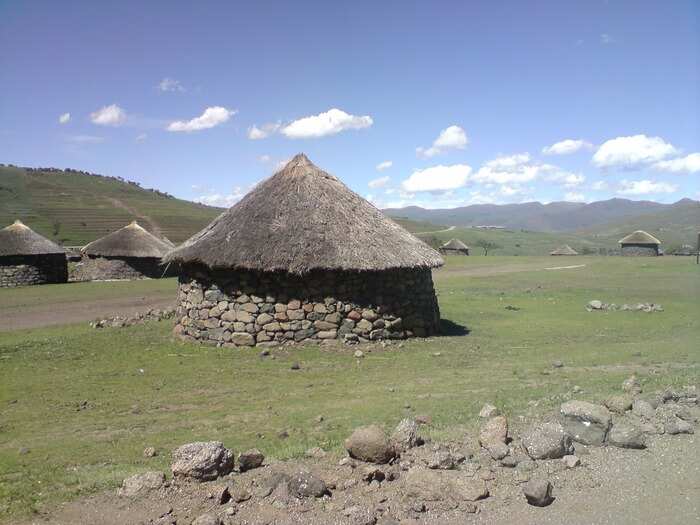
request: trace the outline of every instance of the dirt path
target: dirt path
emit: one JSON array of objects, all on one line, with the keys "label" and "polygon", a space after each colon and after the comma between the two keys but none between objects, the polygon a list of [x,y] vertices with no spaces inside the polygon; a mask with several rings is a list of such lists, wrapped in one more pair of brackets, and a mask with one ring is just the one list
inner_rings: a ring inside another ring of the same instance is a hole
[{"label": "dirt path", "polygon": [[449,227],[444,229],[433,231],[422,232],[418,232],[414,235],[418,235],[431,234],[440,233],[452,231],[457,228],[455,227],[457,226],[451,226]]},{"label": "dirt path", "polygon": [[127,211],[138,219],[145,223],[148,227],[147,229],[152,233],[158,237],[162,238],[163,236],[162,232],[160,228],[149,216],[142,214],[135,209],[127,205],[120,200],[115,198],[107,197],[107,198],[113,205],[126,211]]},{"label": "dirt path", "polygon": [[449,276],[487,276],[508,273],[512,273],[532,271],[555,270],[576,270],[584,267],[587,265],[580,265],[561,267],[545,267],[544,263],[540,261],[532,261],[523,263],[510,263],[498,265],[493,264],[474,267],[452,267],[442,268],[436,271],[435,275],[439,277],[440,275]]}]

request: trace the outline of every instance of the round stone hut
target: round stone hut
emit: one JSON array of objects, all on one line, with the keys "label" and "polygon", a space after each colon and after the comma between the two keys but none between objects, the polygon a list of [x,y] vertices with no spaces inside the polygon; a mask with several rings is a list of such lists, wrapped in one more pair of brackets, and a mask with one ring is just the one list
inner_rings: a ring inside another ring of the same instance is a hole
[{"label": "round stone hut", "polygon": [[661,241],[644,231],[638,230],[620,240],[619,243],[621,247],[621,255],[626,256],[656,256],[660,255],[660,247]]},{"label": "round stone hut", "polygon": [[138,222],[134,221],[128,225],[84,246],[81,251],[83,257],[71,278],[75,280],[109,280],[113,279],[130,280],[162,277],[165,268],[161,265],[161,258],[169,252],[172,247],[162,240],[141,227]]},{"label": "round stone hut", "polygon": [[568,245],[564,244],[550,253],[551,256],[573,256],[580,255],[575,250]]},{"label": "round stone hut", "polygon": [[51,241],[35,232],[18,220],[12,224],[0,230],[0,287],[12,287],[50,283],[63,283],[67,281],[67,262],[65,250]]},{"label": "round stone hut", "polygon": [[267,346],[289,341],[340,339],[351,341],[395,339],[436,334],[439,329],[439,311],[430,269],[444,264],[439,254],[391,220],[333,176],[318,168],[300,153],[277,173],[261,183],[240,201],[203,230],[169,253],[163,261],[180,264],[179,288],[175,332],[180,338],[225,346]]},{"label": "round stone hut", "polygon": [[443,254],[448,255],[469,255],[469,247],[460,240],[456,239],[452,239],[441,246],[440,250]]}]

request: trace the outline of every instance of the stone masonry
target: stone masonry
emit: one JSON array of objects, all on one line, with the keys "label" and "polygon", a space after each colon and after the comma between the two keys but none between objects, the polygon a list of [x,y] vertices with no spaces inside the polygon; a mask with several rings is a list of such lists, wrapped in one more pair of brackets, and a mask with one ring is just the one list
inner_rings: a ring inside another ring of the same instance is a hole
[{"label": "stone masonry", "polygon": [[658,245],[640,244],[624,244],[621,248],[621,256],[655,256],[659,255],[658,249]]},{"label": "stone masonry", "polygon": [[220,346],[270,346],[282,343],[309,340],[343,339],[350,342],[389,339],[401,339],[414,336],[423,337],[435,334],[439,329],[439,311],[430,269],[407,269],[371,272],[314,271],[301,277],[283,272],[265,272],[230,270],[213,272],[205,268],[185,266],[180,274],[175,334],[185,340],[204,342]]},{"label": "stone masonry", "polygon": [[160,260],[156,258],[112,257],[98,257],[84,256],[81,261],[77,263],[71,272],[70,281],[113,280],[133,280],[151,278],[160,278],[163,274],[164,268],[160,264]]},{"label": "stone masonry", "polygon": [[50,254],[48,255],[10,256],[0,257],[0,288],[33,285],[51,283],[65,283],[67,279],[67,262],[64,254]]}]

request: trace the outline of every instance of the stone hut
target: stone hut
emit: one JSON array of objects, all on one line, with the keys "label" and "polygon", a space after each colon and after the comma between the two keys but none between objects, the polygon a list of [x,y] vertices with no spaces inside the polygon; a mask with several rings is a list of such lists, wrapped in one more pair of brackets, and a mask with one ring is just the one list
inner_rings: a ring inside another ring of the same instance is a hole
[{"label": "stone hut", "polygon": [[67,282],[67,262],[65,250],[51,241],[35,232],[18,220],[11,225],[0,230],[0,287],[12,287],[50,283],[62,283]]},{"label": "stone hut", "polygon": [[573,256],[580,255],[568,245],[564,244],[550,253],[551,256]]},{"label": "stone hut", "polygon": [[444,264],[439,254],[391,220],[335,177],[319,169],[304,154],[299,154],[277,173],[261,183],[240,201],[203,230],[169,253],[163,261],[180,264],[179,285],[175,332],[182,339],[226,346],[270,346],[289,341],[340,339],[351,341],[395,339],[436,334],[439,329],[439,311],[430,269]]},{"label": "stone hut", "polygon": [[454,238],[449,241],[441,246],[440,251],[445,255],[469,255],[469,247],[460,240]]},{"label": "stone hut", "polygon": [[619,243],[621,247],[621,256],[656,256],[660,255],[660,247],[661,241],[644,231],[638,230],[620,240]]},{"label": "stone hut", "polygon": [[75,280],[101,280],[116,279],[129,280],[162,277],[165,269],[161,264],[161,258],[169,252],[172,247],[162,240],[141,227],[137,222],[133,221],[129,225],[88,244],[81,249],[82,259],[71,278]]}]

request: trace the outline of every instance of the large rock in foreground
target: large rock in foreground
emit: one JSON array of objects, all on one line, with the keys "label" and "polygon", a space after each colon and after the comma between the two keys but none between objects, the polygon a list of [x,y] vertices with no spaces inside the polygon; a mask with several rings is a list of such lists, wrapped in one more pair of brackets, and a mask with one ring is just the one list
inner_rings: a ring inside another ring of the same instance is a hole
[{"label": "large rock in foreground", "polygon": [[128,497],[132,497],[142,495],[152,490],[155,490],[161,487],[165,481],[165,476],[162,472],[154,471],[150,471],[132,476],[123,480],[122,486],[119,492],[120,495]]},{"label": "large rock in foreground", "polygon": [[357,459],[368,462],[382,464],[387,463],[397,455],[394,447],[389,439],[381,428],[375,425],[371,425],[357,428],[345,442],[345,447],[351,457]]},{"label": "large rock in foreground", "polygon": [[230,450],[225,448],[221,442],[198,442],[186,444],[173,451],[173,461],[171,469],[175,477],[189,478],[199,481],[209,481],[232,472],[234,464],[234,455]]},{"label": "large rock in foreground", "polygon": [[553,501],[552,492],[552,486],[550,482],[546,480],[531,480],[523,485],[523,492],[529,504],[535,506],[543,507],[548,505]]},{"label": "large rock in foreground", "polygon": [[605,441],[612,422],[611,414],[606,407],[582,401],[572,401],[561,404],[561,413],[564,430],[571,436],[573,440],[588,445],[602,445]]},{"label": "large rock in foreground", "polygon": [[529,429],[521,435],[521,441],[528,455],[533,459],[539,460],[544,459],[557,459],[573,453],[572,439],[560,424],[552,422],[548,422],[540,424]]},{"label": "large rock in foreground", "polygon": [[404,485],[402,491],[405,496],[414,500],[426,502],[435,502],[449,499],[459,502],[471,502],[488,497],[489,493],[484,480],[467,477],[464,472],[449,470],[427,470],[415,468],[409,470],[403,478]]}]

